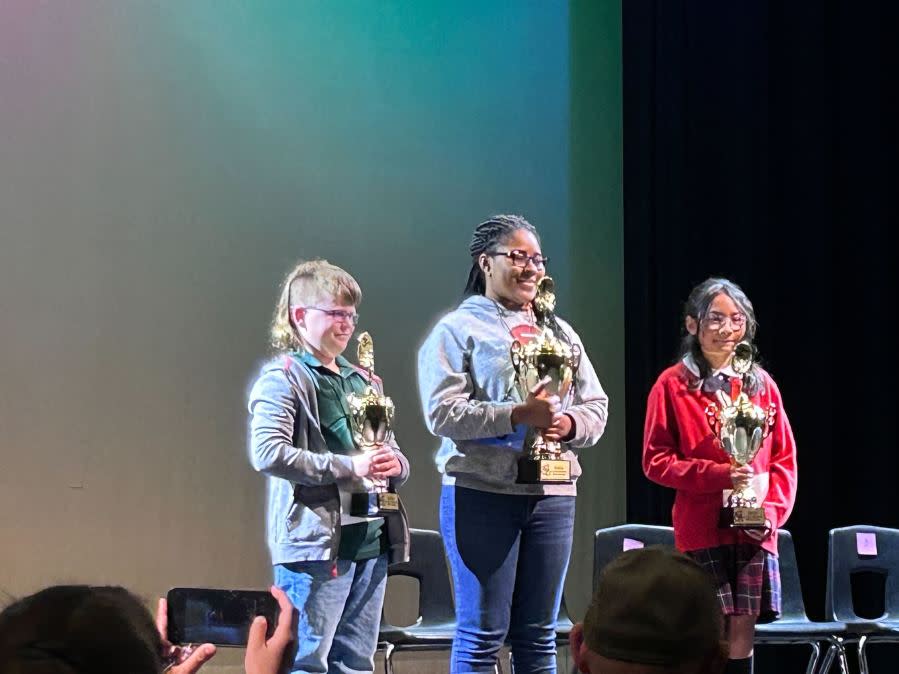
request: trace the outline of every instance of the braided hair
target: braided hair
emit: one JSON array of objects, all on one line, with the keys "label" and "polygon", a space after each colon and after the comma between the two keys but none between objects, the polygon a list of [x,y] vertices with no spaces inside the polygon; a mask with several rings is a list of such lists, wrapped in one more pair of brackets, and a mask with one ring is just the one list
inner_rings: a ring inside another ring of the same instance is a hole
[{"label": "braided hair", "polygon": [[[699,324],[698,329],[702,330],[701,323],[708,315],[711,305],[718,294],[723,293],[729,297],[746,317],[746,323],[744,339],[752,343],[756,332],[757,326],[753,305],[744,292],[738,285],[726,279],[713,277],[706,280],[695,287],[691,292],[684,306],[684,317],[692,317]],[[680,350],[680,357],[691,355],[699,370],[698,380],[690,382],[690,389],[698,389],[703,381],[711,374],[711,368],[702,351],[698,336],[685,331]],[[754,395],[762,389],[762,379],[757,363],[753,363],[751,369],[743,376],[744,388],[748,395]]]},{"label": "braided hair", "polygon": [[464,293],[465,297],[477,294],[484,295],[486,288],[486,284],[483,271],[479,264],[479,258],[481,254],[493,252],[496,246],[520,228],[531,232],[539,241],[539,236],[535,227],[522,216],[501,214],[494,216],[478,225],[474,230],[468,251],[472,257],[472,263]]}]

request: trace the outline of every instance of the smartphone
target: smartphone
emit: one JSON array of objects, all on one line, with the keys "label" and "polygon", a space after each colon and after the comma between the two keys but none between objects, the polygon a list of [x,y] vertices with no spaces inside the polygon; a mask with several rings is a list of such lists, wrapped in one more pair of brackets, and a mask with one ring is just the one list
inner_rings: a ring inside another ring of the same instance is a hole
[{"label": "smartphone", "polygon": [[267,638],[272,636],[278,619],[279,607],[276,599],[267,591],[196,588],[181,588],[171,588],[167,595],[168,621],[168,638],[172,644],[211,643],[222,646],[246,646],[250,624],[256,616],[264,616],[267,621]]}]

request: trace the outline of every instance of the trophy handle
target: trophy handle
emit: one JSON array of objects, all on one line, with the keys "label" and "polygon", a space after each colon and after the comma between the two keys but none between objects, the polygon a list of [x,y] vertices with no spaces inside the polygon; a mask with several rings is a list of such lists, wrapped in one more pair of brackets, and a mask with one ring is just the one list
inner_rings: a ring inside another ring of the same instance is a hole
[{"label": "trophy handle", "polygon": [[773,428],[776,420],[777,408],[774,403],[770,403],[768,408],[765,414],[764,433],[763,437],[767,437]]},{"label": "trophy handle", "polygon": [[522,373],[521,369],[522,359],[522,345],[518,340],[514,340],[510,348],[510,353],[512,364],[516,374],[521,375]]},{"label": "trophy handle", "polygon": [[716,436],[718,436],[720,428],[718,404],[712,402],[707,406],[705,411],[708,424],[710,428]]}]

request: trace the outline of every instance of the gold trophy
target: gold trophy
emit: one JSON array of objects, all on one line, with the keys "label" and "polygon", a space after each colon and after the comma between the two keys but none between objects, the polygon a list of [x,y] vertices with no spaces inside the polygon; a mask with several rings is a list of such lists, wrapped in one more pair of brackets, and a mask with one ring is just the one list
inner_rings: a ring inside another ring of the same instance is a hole
[{"label": "gold trophy", "polygon": [[[751,464],[774,423],[777,410],[772,403],[766,411],[753,403],[742,389],[742,379],[732,378],[730,398],[720,390],[716,392],[718,403],[710,403],[706,409],[707,419],[721,446],[731,459],[732,465],[745,466]],[[765,512],[750,482],[743,486],[734,488],[720,512],[719,528],[764,529],[766,525]],[[732,369],[742,377],[752,368],[754,353],[752,345],[745,341],[736,345],[731,365]]]},{"label": "gold trophy", "polygon": [[[560,332],[554,316],[555,301],[554,282],[550,276],[544,276],[538,284],[536,296],[533,305],[539,331],[538,337],[525,345],[516,340],[512,343],[510,351],[512,363],[516,373],[519,392],[524,399],[539,382],[549,377],[549,382],[545,388],[547,393],[558,396],[564,405],[572,389],[581,354],[580,348],[556,336],[556,332]],[[567,483],[571,481],[570,462],[562,457],[562,447],[559,441],[545,439],[540,429],[529,428],[525,438],[524,447],[525,455],[519,459],[517,482],[522,484]]]},{"label": "gold trophy", "polygon": [[[362,395],[353,393],[347,394],[354,442],[361,451],[370,452],[380,448],[392,438],[392,425],[394,414],[394,406],[390,397],[380,394],[373,385],[374,369],[373,340],[367,331],[358,336],[357,363],[368,371],[368,383]],[[367,478],[373,484],[371,492],[376,495],[377,511],[388,513],[399,511],[399,497],[390,485],[388,479]],[[368,512],[364,514],[378,514]]]}]

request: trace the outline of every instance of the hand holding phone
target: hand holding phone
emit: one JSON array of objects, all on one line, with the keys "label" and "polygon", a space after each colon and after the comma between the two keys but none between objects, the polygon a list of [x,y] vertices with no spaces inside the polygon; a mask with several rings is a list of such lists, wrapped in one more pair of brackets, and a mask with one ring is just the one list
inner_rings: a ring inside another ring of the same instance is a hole
[{"label": "hand holding phone", "polygon": [[274,633],[270,639],[266,639],[267,628],[272,623],[261,617],[254,619],[250,629],[244,664],[246,674],[276,674],[289,671],[292,667],[296,648],[295,637],[298,614],[286,594],[280,589],[273,586],[271,590],[272,594],[277,600],[280,610],[277,626]]},{"label": "hand holding phone", "polygon": [[205,643],[196,647],[188,646],[174,646],[168,638],[168,614],[167,599],[159,598],[157,607],[156,620],[157,630],[161,638],[163,649],[163,672],[174,674],[194,674],[201,668],[203,664],[214,656],[216,649],[212,643]]}]

